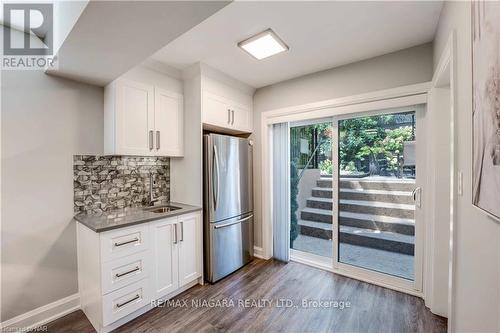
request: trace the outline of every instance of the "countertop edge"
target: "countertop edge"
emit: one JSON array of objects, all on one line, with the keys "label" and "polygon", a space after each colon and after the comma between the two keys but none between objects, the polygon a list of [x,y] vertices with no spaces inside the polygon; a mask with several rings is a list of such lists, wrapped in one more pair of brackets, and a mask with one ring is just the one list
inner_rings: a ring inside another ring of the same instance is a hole
[{"label": "countertop edge", "polygon": [[[201,211],[203,207],[182,204],[183,206],[182,208],[177,210],[162,214],[157,214],[157,216],[152,215],[151,217],[142,218],[136,221],[132,221],[121,224],[106,226],[101,228],[97,228],[91,223],[80,218],[79,214],[75,215],[73,219],[78,222],[95,232],[98,233],[114,230],[131,226],[146,223],[153,221],[177,216],[199,211]],[[174,205],[180,203],[171,203]]]}]

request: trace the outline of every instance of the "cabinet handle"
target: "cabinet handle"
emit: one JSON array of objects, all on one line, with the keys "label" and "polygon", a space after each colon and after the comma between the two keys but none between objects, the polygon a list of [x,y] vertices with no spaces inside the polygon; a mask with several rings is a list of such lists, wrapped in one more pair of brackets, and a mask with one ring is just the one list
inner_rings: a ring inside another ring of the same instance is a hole
[{"label": "cabinet handle", "polygon": [[117,273],[114,275],[118,278],[132,273],[140,270],[140,267],[138,266],[133,269],[123,273]]},{"label": "cabinet handle", "polygon": [[231,125],[234,125],[234,110],[232,110],[232,120]]},{"label": "cabinet handle", "polygon": [[135,297],[129,300],[122,303],[117,303],[116,306],[118,308],[120,308],[140,298],[140,295],[138,294],[136,294]]},{"label": "cabinet handle", "polygon": [[117,247],[132,243],[139,241],[139,240],[137,237],[133,239],[128,241],[122,242],[120,243],[116,242],[113,244]]},{"label": "cabinet handle", "polygon": [[180,222],[181,229],[181,233],[180,240],[182,243],[183,239],[183,222]]},{"label": "cabinet handle", "polygon": [[228,113],[228,119],[227,123],[230,124],[231,122],[231,110],[229,109],[227,109]]},{"label": "cabinet handle", "polygon": [[149,133],[149,150],[153,150],[153,130],[150,130]]},{"label": "cabinet handle", "polygon": [[156,149],[159,150],[160,148],[160,131],[156,131]]},{"label": "cabinet handle", "polygon": [[174,226],[174,244],[177,244],[178,243],[177,234],[177,224],[172,225]]}]

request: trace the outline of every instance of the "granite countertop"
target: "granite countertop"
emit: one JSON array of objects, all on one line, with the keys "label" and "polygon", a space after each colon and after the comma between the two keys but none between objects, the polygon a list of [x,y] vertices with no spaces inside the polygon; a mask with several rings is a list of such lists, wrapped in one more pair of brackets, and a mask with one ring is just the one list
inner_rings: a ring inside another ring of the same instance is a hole
[{"label": "granite countertop", "polygon": [[[180,215],[201,210],[202,208],[197,206],[193,206],[175,202],[171,202],[168,205],[181,208],[179,209],[163,213],[155,213],[144,209],[154,207],[148,207],[126,208],[105,212],[93,214],[80,213],[73,218],[97,233],[147,222],[159,219],[171,217]],[[156,207],[161,207],[165,205],[159,205]]]}]

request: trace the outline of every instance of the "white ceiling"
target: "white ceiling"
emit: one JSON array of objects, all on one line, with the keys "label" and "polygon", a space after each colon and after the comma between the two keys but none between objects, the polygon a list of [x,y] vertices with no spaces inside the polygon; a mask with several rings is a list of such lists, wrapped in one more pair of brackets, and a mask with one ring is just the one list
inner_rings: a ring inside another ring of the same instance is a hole
[{"label": "white ceiling", "polygon": [[[46,71],[51,74],[102,86],[107,84],[149,57],[165,45],[197,25],[229,3],[229,1],[89,1],[59,49],[57,53],[57,67]],[[61,15],[69,13],[65,10]]]},{"label": "white ceiling", "polygon": [[[173,41],[152,56],[153,59],[182,70],[195,63],[202,62],[250,85],[257,88],[306,74],[377,56],[432,41],[435,33],[442,5],[441,1],[383,2],[233,2]],[[237,43],[268,28],[272,28],[290,47],[290,51],[259,61],[254,59],[237,47]]]}]

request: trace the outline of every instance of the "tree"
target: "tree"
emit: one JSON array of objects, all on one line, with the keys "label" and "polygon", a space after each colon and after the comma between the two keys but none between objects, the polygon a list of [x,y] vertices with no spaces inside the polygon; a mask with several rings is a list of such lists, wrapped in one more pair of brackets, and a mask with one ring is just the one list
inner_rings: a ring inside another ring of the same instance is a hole
[{"label": "tree", "polygon": [[340,132],[339,137],[340,151],[339,149],[340,166],[341,170],[354,171],[370,172],[370,174],[380,174],[381,169],[384,168],[388,171],[398,173],[400,172],[401,164],[401,158],[403,150],[403,143],[413,139],[413,130],[412,126],[401,126],[401,122],[398,123],[397,117],[408,116],[407,114],[399,114],[397,115],[387,115],[366,117],[343,120],[339,122]]}]

